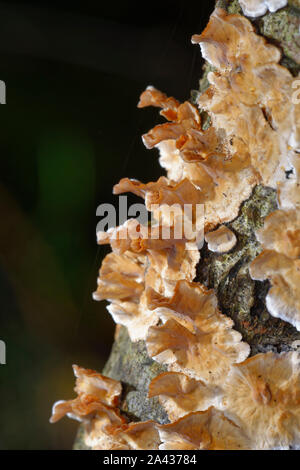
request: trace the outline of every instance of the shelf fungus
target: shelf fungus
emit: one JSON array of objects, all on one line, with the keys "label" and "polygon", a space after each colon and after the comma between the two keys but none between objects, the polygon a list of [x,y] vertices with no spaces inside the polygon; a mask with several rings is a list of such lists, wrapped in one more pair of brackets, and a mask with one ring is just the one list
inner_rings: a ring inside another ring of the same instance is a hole
[{"label": "shelf fungus", "polygon": [[[160,155],[159,162],[166,172],[158,181],[145,184],[133,179],[123,178],[114,188],[114,194],[129,192],[144,198],[146,210],[151,211],[151,223],[146,226],[131,218],[122,225],[97,234],[98,244],[111,244],[112,251],[103,261],[94,298],[109,301],[108,309],[116,323],[126,326],[132,341],[144,340],[150,358],[165,365],[166,371],[153,378],[149,386],[149,397],[158,397],[171,422],[164,425],[153,421],[129,422],[120,409],[121,383],[95,372],[74,366],[77,398],[54,404],[51,422],[55,422],[67,415],[82,422],[85,430],[85,443],[93,449],[168,449],[172,450],[223,449],[283,449],[300,447],[300,360],[297,351],[279,354],[269,352],[248,358],[251,348],[234,328],[233,320],[220,311],[216,294],[195,280],[199,259],[199,220],[204,228],[200,236],[208,242],[208,249],[217,253],[226,253],[234,247],[237,241],[235,234],[225,225],[237,217],[242,203],[249,198],[254,187],[259,183],[277,190],[278,209],[266,218],[264,226],[256,234],[263,251],[249,266],[252,279],[263,281],[269,278],[271,287],[266,297],[266,306],[272,315],[289,322],[300,331],[300,107],[298,101],[292,100],[294,76],[280,64],[280,50],[255,33],[254,27],[244,16],[228,14],[220,8],[216,8],[202,34],[193,36],[192,42],[200,45],[203,58],[212,66],[207,76],[209,88],[198,96],[196,105],[186,101],[182,103],[150,86],[141,95],[138,107],[157,106],[167,122],[156,126],[142,137],[147,148],[157,147]],[[286,0],[239,0],[245,13],[255,17],[286,5]],[[210,116],[210,126],[202,124],[203,110]],[[182,232],[186,219],[191,223],[189,232]],[[204,207],[204,212],[197,212],[197,205]],[[193,208],[186,213],[186,204]]]},{"label": "shelf fungus", "polygon": [[299,290],[300,282],[300,216],[298,211],[283,211],[279,210],[272,213],[265,221],[264,227],[257,232],[257,239],[261,242],[263,249],[262,253],[250,264],[250,273],[252,278],[261,281],[269,279],[272,285],[266,297],[266,305],[268,310],[272,315],[290,323],[300,330],[300,294]]},{"label": "shelf fungus", "polygon": [[159,290],[161,282],[159,276],[150,269],[148,269],[148,260],[146,256],[142,254],[137,254],[127,250],[126,252],[119,254],[114,252],[107,255],[103,261],[99,274],[97,291],[93,293],[93,298],[99,301],[105,299],[110,302],[107,308],[116,323],[127,327],[129,333],[132,341],[136,341],[145,338],[149,327],[159,320],[150,310],[148,316],[145,293],[145,285],[154,287]]},{"label": "shelf fungus", "polygon": [[[223,155],[220,146],[220,141],[213,127],[203,131],[201,124],[201,118],[198,109],[188,101],[178,105],[175,112],[170,115],[164,112],[160,113],[171,122],[158,125],[142,137],[145,146],[149,149],[159,145],[161,142],[171,140],[175,141],[176,148],[178,149],[183,160],[187,162],[195,162],[204,160],[211,156],[218,154]],[[153,100],[147,99],[150,94],[161,93],[157,90],[148,88],[141,96],[138,105],[141,108],[146,106],[153,105]],[[168,98],[170,101],[174,98]]]},{"label": "shelf fungus", "polygon": [[167,412],[169,418],[172,422],[191,412],[207,410],[211,405],[219,407],[221,402],[222,392],[220,387],[208,385],[203,381],[193,379],[181,373],[171,372],[166,372],[159,375],[150,382],[148,396],[150,398],[158,396],[161,404]]},{"label": "shelf fungus", "polygon": [[278,354],[270,353],[260,354],[248,359],[243,363],[234,365],[231,369],[224,386],[225,396],[223,404],[228,416],[241,426],[253,441],[255,449],[287,449],[298,446],[300,441],[300,372],[299,353],[294,352]]},{"label": "shelf fungus", "polygon": [[98,232],[98,244],[111,244],[113,251],[120,254],[129,251],[134,253],[147,255],[151,268],[155,270],[157,274],[167,281],[176,281],[179,279],[188,279],[192,280],[196,274],[196,266],[200,257],[197,246],[185,238],[183,234],[181,239],[178,235],[176,228],[158,224],[157,225],[145,226],[140,224],[134,219],[129,219],[124,225],[104,232]]},{"label": "shelf fungus", "polygon": [[116,301],[120,302],[128,300],[137,305],[144,290],[144,283],[146,266],[147,260],[145,256],[136,254],[129,251],[122,254],[112,253],[107,255],[103,261],[99,274],[97,291],[93,295],[94,299],[99,301],[105,299],[112,301]]},{"label": "shelf fungus", "polygon": [[160,443],[159,434],[156,425],[153,421],[127,423],[119,424],[114,424],[104,427],[100,420],[93,420],[91,424],[90,428],[86,434],[85,443],[93,450],[150,450],[157,449]]},{"label": "shelf fungus", "polygon": [[66,415],[79,421],[86,422],[97,415],[105,416],[105,419],[112,422],[122,423],[124,421],[118,413],[116,408],[118,404],[122,389],[120,382],[104,376],[92,370],[79,367],[74,364],[73,368],[76,379],[75,391],[77,394],[77,398],[66,401],[62,400],[55,403],[53,407],[52,414],[50,422],[54,423]]},{"label": "shelf fungus", "polygon": [[179,182],[172,181],[165,177],[160,177],[158,181],[145,184],[133,179],[125,178],[121,180],[118,184],[114,186],[114,194],[121,194],[125,192],[131,192],[136,195],[144,198],[147,210],[151,212],[155,220],[159,221],[163,224],[169,226],[177,226],[179,231],[183,233],[187,239],[201,244],[201,237],[204,227],[204,212],[203,208],[204,198],[204,193],[186,178]]},{"label": "shelf fungus", "polygon": [[[209,229],[219,224],[234,219],[238,214],[240,204],[249,197],[253,188],[260,179],[251,166],[248,154],[232,154],[228,152],[227,144],[224,140],[222,128],[218,132],[213,125],[204,131],[202,127],[199,111],[187,101],[178,106],[177,110],[168,116],[163,115],[173,121],[159,125],[143,136],[143,140],[147,148],[158,147],[160,154],[160,165],[167,170],[167,176],[170,181],[181,182],[188,180],[193,184],[189,186],[190,196],[190,204],[204,204],[205,228]],[[139,107],[154,105],[155,98],[149,99],[151,94],[161,93],[152,87],[143,92],[140,99]],[[128,181],[123,181],[117,187],[117,191],[125,185],[128,189]],[[181,185],[175,188],[173,198],[176,194],[180,195]],[[161,106],[160,100],[155,106]],[[133,182],[130,190],[134,189]]]},{"label": "shelf fungus", "polygon": [[223,225],[218,228],[217,230],[209,232],[205,235],[205,241],[207,242],[209,250],[215,252],[220,253],[224,253],[230,251],[235,245],[237,241],[235,234],[227,227]]},{"label": "shelf fungus", "polygon": [[248,344],[241,341],[241,334],[233,329],[233,321],[219,312],[215,294],[201,285],[181,281],[177,283],[173,297],[168,299],[153,295],[149,305],[160,317],[162,324],[150,327],[146,340],[146,344],[149,355],[156,361],[168,365],[169,370],[173,371],[182,372],[194,378],[217,384],[226,375],[231,364],[242,361],[249,355],[250,349]]},{"label": "shelf fungus", "polygon": [[239,2],[245,15],[251,17],[257,17],[265,15],[269,11],[273,13],[287,5],[287,0],[239,0]]},{"label": "shelf fungus", "polygon": [[275,188],[286,180],[286,171],[291,170],[291,162],[296,155],[299,148],[299,105],[292,99],[294,78],[287,69],[279,65],[281,54],[278,48],[267,43],[265,39],[255,34],[254,28],[246,18],[239,15],[229,15],[218,7],[212,15],[206,28],[201,35],[193,35],[192,42],[200,44],[202,55],[216,70],[208,74],[209,88],[198,98],[198,105],[209,113],[214,127],[223,130],[227,146],[232,156],[237,155],[241,158],[249,156],[253,170],[258,173],[263,184]]},{"label": "shelf fungus", "polygon": [[222,412],[211,407],[207,411],[190,413],[173,423],[159,427],[159,433],[162,443],[159,448],[161,450],[245,450],[251,448],[251,443],[240,427],[225,416]]}]

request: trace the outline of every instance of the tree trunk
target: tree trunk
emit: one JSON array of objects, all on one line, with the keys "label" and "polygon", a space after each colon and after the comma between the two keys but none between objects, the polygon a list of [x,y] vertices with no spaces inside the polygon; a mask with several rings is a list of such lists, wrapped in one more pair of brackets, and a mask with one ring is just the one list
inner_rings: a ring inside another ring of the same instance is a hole
[{"label": "tree trunk", "polygon": [[[291,325],[271,316],[265,308],[265,299],[269,286],[268,282],[253,281],[249,274],[249,263],[262,251],[256,239],[254,231],[263,225],[264,218],[277,207],[275,190],[257,185],[249,199],[242,204],[239,215],[236,219],[226,225],[234,231],[237,236],[238,242],[233,250],[228,254],[219,255],[208,250],[205,244],[201,251],[201,259],[197,268],[197,276],[195,280],[210,288],[214,288],[217,295],[221,311],[235,321],[235,329],[239,331],[251,348],[251,355],[272,350],[278,352],[290,350],[292,341],[300,340],[300,333]],[[123,383],[122,411],[129,416],[131,421],[152,419],[161,423],[169,422],[167,416],[157,400],[147,398],[148,385],[153,378],[166,369],[149,358],[143,341],[132,343],[124,327],[117,327],[115,340],[110,357],[102,373]],[[300,0],[288,0],[288,6],[274,13],[270,13],[252,21],[259,33],[281,48],[283,54],[281,63],[296,76],[300,70],[300,41],[299,34]],[[231,13],[242,13],[238,0],[219,0],[216,4]],[[210,67],[205,63],[203,76],[200,82],[200,93],[208,87],[206,76]],[[86,449],[82,439],[82,430],[80,429],[73,449]]]}]

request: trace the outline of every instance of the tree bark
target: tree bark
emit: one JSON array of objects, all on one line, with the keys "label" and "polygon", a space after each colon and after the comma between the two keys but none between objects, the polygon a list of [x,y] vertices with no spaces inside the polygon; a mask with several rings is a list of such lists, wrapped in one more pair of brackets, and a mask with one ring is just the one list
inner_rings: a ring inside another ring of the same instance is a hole
[{"label": "tree bark", "polygon": [[[257,185],[249,199],[242,204],[239,215],[234,221],[226,224],[236,234],[238,242],[234,249],[228,254],[219,255],[208,251],[206,244],[201,250],[201,259],[198,265],[196,281],[215,289],[221,311],[235,321],[235,329],[239,331],[251,348],[251,355],[272,350],[278,352],[290,350],[292,342],[300,339],[300,333],[291,325],[271,316],[265,307],[265,298],[270,286],[268,282],[253,281],[249,274],[249,263],[262,251],[256,239],[254,231],[263,225],[264,218],[277,207],[275,190]],[[166,369],[148,357],[144,342],[132,343],[125,328],[118,328],[115,340],[110,357],[103,371],[105,375],[121,381],[124,389],[121,409],[133,421],[152,419],[161,423],[169,422],[167,416],[157,400],[147,398],[148,385],[153,378]],[[288,6],[273,14],[269,13],[252,21],[259,33],[283,50],[281,63],[296,76],[300,71],[300,40],[299,35],[300,13],[300,0],[288,0]],[[242,13],[238,0],[219,0],[216,4],[231,13]],[[199,90],[203,91],[209,86],[206,77],[210,67],[205,63]],[[87,448],[83,442],[81,429],[80,429],[73,449]],[[192,101],[199,92],[195,91],[192,94]]]}]

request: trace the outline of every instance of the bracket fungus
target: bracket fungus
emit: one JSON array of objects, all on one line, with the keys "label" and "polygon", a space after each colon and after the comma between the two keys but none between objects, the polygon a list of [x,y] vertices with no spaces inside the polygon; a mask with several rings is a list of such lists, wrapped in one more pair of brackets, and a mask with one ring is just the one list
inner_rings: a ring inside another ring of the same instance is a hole
[{"label": "bracket fungus", "polygon": [[287,4],[287,0],[239,0],[239,2],[245,15],[251,17],[258,17],[266,14],[268,10],[271,12],[275,12],[281,8],[285,7]]},{"label": "bracket fungus", "polygon": [[183,281],[178,281],[173,297],[168,299],[161,298],[157,295],[153,300],[151,308],[160,316],[162,324],[149,328],[146,343],[148,353],[154,360],[163,364],[168,364],[169,370],[182,372],[192,377],[212,383],[218,383],[227,372],[231,364],[242,361],[249,355],[250,349],[248,344],[241,341],[241,334],[233,329],[233,321],[218,311],[216,295],[211,291],[207,291],[204,286]]},{"label": "bracket fungus", "polygon": [[[122,226],[105,233],[99,233],[98,239],[100,244],[105,243],[111,243],[114,252],[106,256],[99,273],[97,290],[93,295],[96,300],[106,299],[111,302],[107,308],[116,322],[127,327],[132,341],[145,339],[150,326],[155,325],[160,318],[148,308],[148,299],[146,293],[147,289],[154,289],[157,293],[168,294],[173,292],[175,283],[179,279],[194,279],[196,266],[199,260],[199,252],[197,247],[183,239],[174,238],[173,228],[157,226],[153,227],[148,227],[137,225],[135,220],[131,219]],[[126,234],[127,238],[123,238]]]},{"label": "bracket fungus", "polygon": [[144,289],[144,282],[146,266],[146,257],[128,251],[122,254],[112,253],[107,255],[103,261],[99,274],[97,291],[93,295],[94,299],[99,301],[105,299],[122,302],[128,299],[133,303],[138,302]]},{"label": "bracket fungus", "polygon": [[[185,102],[177,108],[176,113],[171,116],[172,122],[157,126],[142,137],[147,148],[158,147],[160,154],[160,165],[166,169],[168,179],[178,182],[188,180],[192,183],[190,187],[190,203],[195,203],[195,196],[199,203],[204,204],[205,214],[205,226],[209,228],[237,217],[241,202],[249,197],[253,188],[258,181],[258,176],[251,166],[248,154],[236,156],[228,154],[227,145],[224,141],[222,128],[218,133],[215,127],[211,126],[205,131],[202,127],[199,111],[189,103]],[[139,107],[153,105],[154,99],[150,100],[149,95],[153,93],[161,93],[152,88],[142,93]],[[174,190],[174,195],[178,190],[180,186]],[[198,190],[196,193],[192,185]]]},{"label": "bracket fungus", "polygon": [[147,316],[147,307],[145,303],[145,284],[155,287],[159,290],[159,277],[153,274],[153,270],[148,269],[148,260],[146,256],[142,254],[137,254],[127,250],[127,251],[121,254],[113,253],[108,254],[103,261],[99,274],[97,290],[93,293],[93,298],[99,301],[105,299],[111,303],[106,307],[116,323],[127,327],[132,341],[136,341],[140,339],[145,339],[146,334],[149,327],[157,322],[157,318],[150,312]]},{"label": "bracket fungus", "polygon": [[266,305],[269,311],[274,317],[278,317],[290,323],[300,330],[300,293],[299,289],[300,281],[300,211],[283,211],[279,210],[272,213],[267,217],[263,228],[258,231],[256,235],[263,248],[262,253],[250,264],[250,273],[252,278],[258,280],[264,280],[269,279],[272,285],[266,297]]},{"label": "bracket fungus", "polygon": [[94,450],[152,450],[158,448],[160,441],[159,434],[154,421],[125,423],[118,425],[113,425],[102,428],[100,420],[94,420],[91,424],[90,430],[86,433],[85,443]]},{"label": "bracket fungus", "polygon": [[227,227],[224,225],[218,228],[217,230],[209,232],[205,235],[205,240],[208,245],[208,249],[213,252],[222,253],[229,251],[234,247],[237,241],[235,234]]},{"label": "bracket fungus", "polygon": [[75,390],[78,396],[75,399],[67,401],[60,401],[54,404],[50,421],[52,423],[56,422],[66,415],[72,418],[83,422],[85,430],[85,443],[94,450],[106,450],[154,449],[158,447],[159,441],[158,432],[153,422],[133,423],[128,423],[126,418],[122,416],[119,409],[122,387],[120,382],[104,376],[92,370],[88,370],[77,366],[73,366],[74,373],[76,377],[76,385]]},{"label": "bracket fungus", "polygon": [[131,192],[136,195],[144,198],[147,210],[151,212],[155,220],[159,220],[163,224],[169,226],[176,226],[178,231],[182,232],[190,241],[197,240],[203,231],[204,221],[204,213],[202,206],[204,199],[203,192],[193,184],[186,178],[179,182],[175,182],[161,176],[158,181],[154,183],[143,184],[136,180],[125,178],[121,180],[118,184],[114,186],[114,194],[120,194],[126,192]]},{"label": "bracket fungus", "polygon": [[225,416],[222,412],[211,407],[207,410],[188,414],[174,423],[159,427],[159,433],[162,443],[159,448],[162,450],[245,450],[251,448],[251,442],[243,432],[241,428]]},{"label": "bracket fungus", "polygon": [[191,412],[200,411],[205,411],[211,406],[219,407],[222,394],[221,387],[209,385],[202,381],[193,379],[181,373],[173,372],[166,372],[159,375],[150,382],[148,396],[150,397],[158,396],[160,402],[168,414],[169,418],[172,422]]},{"label": "bracket fungus", "polygon": [[278,354],[270,352],[251,357],[244,362],[233,366],[229,373],[224,386],[225,395],[223,405],[228,416],[243,428],[254,442],[254,449],[288,449],[294,446],[299,446],[300,432],[300,361],[299,353],[293,352]]},{"label": "bracket fungus", "polygon": [[165,280],[174,281],[181,279],[194,279],[196,272],[196,267],[200,256],[196,245],[190,244],[188,240],[183,236],[179,238],[177,233],[176,228],[158,224],[149,227],[140,224],[134,219],[129,219],[126,223],[119,227],[111,229],[106,232],[98,232],[98,244],[106,244],[110,243],[113,251],[120,254],[129,251],[138,254],[143,254],[147,256],[151,267]]},{"label": "bracket fungus", "polygon": [[298,115],[300,106],[292,100],[294,78],[287,69],[279,65],[281,55],[279,49],[267,43],[265,39],[255,34],[254,28],[247,19],[239,15],[229,15],[218,7],[213,14],[206,28],[201,35],[194,35],[192,39],[194,43],[199,43],[204,57],[217,70],[208,74],[208,80],[211,86],[198,98],[198,105],[210,114],[214,128],[222,129],[231,155],[249,156],[253,171],[257,172],[263,184],[275,188],[286,179],[286,171],[291,170],[291,161],[296,157],[299,146],[299,132],[295,131],[299,126]]},{"label": "bracket fungus", "polygon": [[[111,244],[112,251],[103,261],[94,298],[111,302],[108,308],[116,323],[126,326],[132,341],[145,340],[149,357],[165,365],[166,371],[153,378],[149,386],[149,397],[157,396],[167,412],[171,424],[159,424],[153,421],[130,423],[120,412],[121,383],[75,365],[77,399],[55,403],[51,420],[55,422],[66,414],[83,422],[85,427],[85,442],[93,449],[275,449],[300,446],[300,402],[299,353],[263,353],[249,358],[250,347],[235,328],[233,320],[221,312],[215,292],[194,281],[200,256],[196,240],[184,234],[176,236],[175,223],[184,213],[185,204],[193,205],[188,217],[194,227],[201,220],[209,250],[222,254],[232,249],[237,241],[234,233],[224,225],[237,217],[242,203],[248,198],[258,182],[277,190],[278,209],[265,220],[265,226],[256,233],[263,251],[251,262],[250,273],[255,280],[270,280],[271,284],[265,303],[271,314],[291,323],[300,330],[300,188],[299,174],[300,128],[300,105],[292,100],[294,76],[279,63],[281,56],[279,49],[257,34],[252,24],[245,17],[216,8],[202,34],[193,36],[192,42],[200,45],[202,55],[212,67],[207,76],[209,87],[205,92],[199,93],[196,105],[187,101],[182,103],[150,86],[141,95],[138,107],[155,106],[161,109],[160,113],[168,122],[156,126],[142,137],[147,148],[157,147],[161,165],[168,173],[157,181],[145,184],[125,177],[114,188],[115,195],[130,191],[143,198],[147,209],[154,217],[154,222],[145,227],[132,218],[121,226],[97,234],[99,244]],[[246,14],[257,16],[284,6],[286,0],[239,0]],[[210,126],[204,126],[201,119],[203,110],[210,116]],[[195,211],[198,204],[204,205],[204,218]],[[176,205],[177,209],[170,217],[169,208]]]},{"label": "bracket fungus", "polygon": [[120,382],[102,375],[93,370],[87,369],[74,365],[73,369],[76,380],[75,392],[77,393],[77,398],[67,401],[62,400],[55,403],[53,407],[52,414],[50,422],[54,423],[66,415],[79,421],[85,421],[98,414],[104,415],[111,421],[122,422],[122,418],[116,413],[115,408],[118,404],[122,389]]}]

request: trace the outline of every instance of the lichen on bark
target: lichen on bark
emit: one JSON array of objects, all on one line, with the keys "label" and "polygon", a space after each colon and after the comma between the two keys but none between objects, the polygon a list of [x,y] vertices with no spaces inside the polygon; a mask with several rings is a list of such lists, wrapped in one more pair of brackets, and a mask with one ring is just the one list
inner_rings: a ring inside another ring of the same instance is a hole
[{"label": "lichen on bark", "polygon": [[121,402],[121,411],[130,417],[132,421],[153,419],[163,424],[168,422],[167,414],[159,404],[157,398],[148,399],[147,395],[149,384],[153,378],[162,372],[166,371],[165,367],[153,361],[147,354],[144,340],[132,344],[125,327],[121,327],[117,333],[110,357],[103,371],[104,374],[122,382],[123,386],[123,394]]},{"label": "lichen on bark", "polygon": [[251,355],[272,350],[278,352],[291,349],[293,341],[300,340],[300,333],[291,325],[273,317],[268,312],[265,305],[265,297],[270,286],[268,282],[253,281],[249,274],[249,264],[261,251],[260,244],[256,241],[255,231],[263,225],[264,218],[270,213],[277,209],[275,190],[261,186],[257,186],[249,199],[242,204],[239,215],[234,221],[226,224],[237,236],[237,245],[228,253],[223,255],[209,252],[206,243],[201,251],[201,259],[198,267],[196,280],[211,288],[215,289],[221,311],[232,318],[235,323],[235,329],[241,332],[243,339],[251,346]]}]

